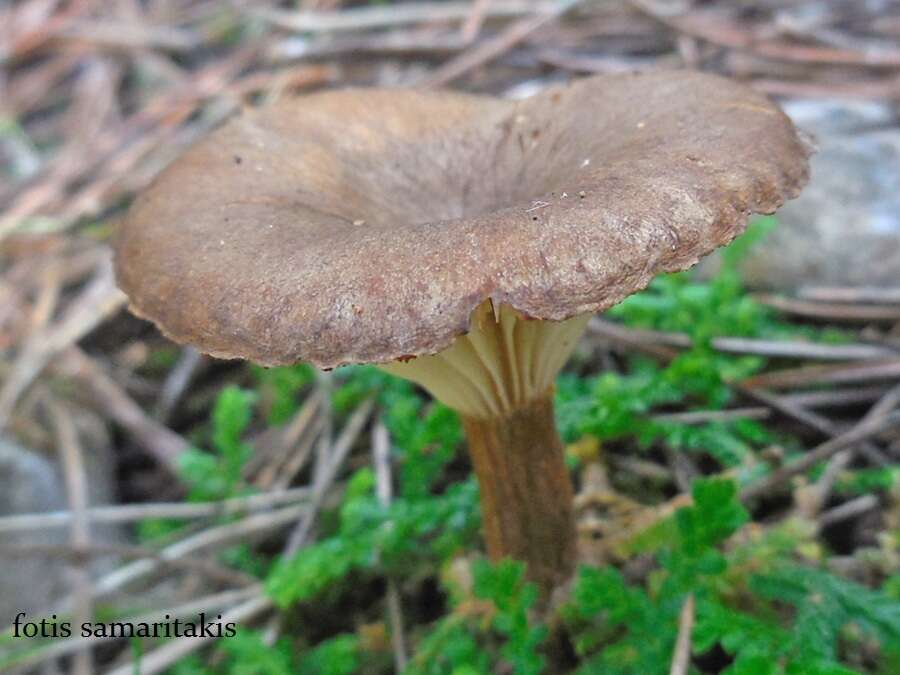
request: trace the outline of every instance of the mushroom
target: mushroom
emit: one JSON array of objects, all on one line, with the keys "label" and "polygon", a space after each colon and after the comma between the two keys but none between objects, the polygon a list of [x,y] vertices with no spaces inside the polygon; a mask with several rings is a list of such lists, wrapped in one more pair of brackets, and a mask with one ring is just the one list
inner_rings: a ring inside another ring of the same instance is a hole
[{"label": "mushroom", "polygon": [[493,560],[507,556],[522,560],[545,593],[570,576],[576,557],[571,484],[553,417],[553,382],[591,317],[646,286],[656,274],[685,269],[741,233],[751,213],[769,213],[797,194],[807,180],[809,147],[784,114],[763,95],[718,76],[680,71],[592,77],[517,102],[448,92],[360,89],[324,92],[244,112],[189,150],[135,200],[116,239],[116,272],[134,312],[155,322],[166,335],[218,357],[248,359],[268,366],[306,361],[326,370],[350,363],[369,363],[419,384],[461,415],[480,488],[487,550]]}]

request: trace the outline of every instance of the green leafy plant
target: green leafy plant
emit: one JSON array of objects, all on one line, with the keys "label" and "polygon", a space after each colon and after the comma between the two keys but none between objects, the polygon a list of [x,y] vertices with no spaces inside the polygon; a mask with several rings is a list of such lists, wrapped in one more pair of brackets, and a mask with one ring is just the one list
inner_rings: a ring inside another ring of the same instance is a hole
[{"label": "green leafy plant", "polygon": [[494,565],[484,560],[477,560],[473,567],[473,593],[471,598],[457,588],[452,590],[455,600],[453,610],[424,637],[407,675],[464,675],[477,673],[510,672],[514,675],[537,675],[545,670],[546,660],[540,650],[547,636],[547,627],[528,614],[538,597],[537,586],[525,581],[524,566],[518,562],[506,560]]},{"label": "green leafy plant", "polygon": [[249,366],[256,382],[260,401],[268,425],[278,425],[286,423],[298,409],[298,394],[315,379],[315,373],[312,367],[307,364],[302,363],[294,366],[274,368],[266,368],[255,365]]},{"label": "green leafy plant", "polygon": [[189,486],[189,501],[204,501],[222,499],[234,496],[239,492],[241,480],[241,469],[252,454],[253,448],[242,439],[251,419],[256,397],[254,393],[234,386],[228,386],[221,391],[217,398],[212,414],[212,453],[193,449],[180,456],[180,473]]},{"label": "green leafy plant", "polygon": [[753,338],[781,338],[802,336],[797,327],[778,320],[773,311],[755,301],[744,290],[737,265],[748,249],[763,238],[775,223],[771,217],[755,220],[746,234],[722,251],[720,270],[710,281],[697,281],[688,271],[655,278],[646,291],[633,295],[606,313],[630,327],[682,334],[690,340],[690,345],[665,364],[639,356],[631,357],[627,374],[605,373],[589,377],[561,376],[557,398],[562,436],[571,442],[586,434],[602,440],[634,439],[643,450],[661,443],[676,451],[702,453],[716,460],[724,469],[741,465],[762,447],[777,442],[790,448],[790,439],[779,437],[755,421],[744,419],[693,424],[650,419],[652,411],[676,406],[687,411],[721,411],[734,400],[730,384],[757,373],[767,364],[763,358],[722,353],[712,347],[712,339],[723,335]]},{"label": "green leafy plant", "polygon": [[582,568],[565,613],[576,638],[576,648],[585,659],[579,672],[636,673],[665,672],[673,651],[680,609],[688,593],[696,597],[696,624],[692,635],[695,655],[721,647],[732,662],[723,672],[733,675],[764,673],[853,673],[841,660],[840,646],[850,630],[879,644],[885,655],[896,651],[900,634],[900,603],[883,592],[874,591],[797,560],[796,550],[813,532],[791,522],[764,534],[723,546],[747,521],[747,513],[737,500],[735,486],[732,482],[712,479],[695,482],[692,506],[678,510],[666,527],[658,527],[643,548],[655,552],[659,566],[643,584],[629,584],[616,568]]}]

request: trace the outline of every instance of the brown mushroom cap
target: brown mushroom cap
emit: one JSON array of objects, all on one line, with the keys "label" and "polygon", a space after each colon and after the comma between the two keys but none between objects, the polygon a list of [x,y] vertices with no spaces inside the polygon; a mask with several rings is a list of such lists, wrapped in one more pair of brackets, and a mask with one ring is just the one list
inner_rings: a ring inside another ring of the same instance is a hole
[{"label": "brown mushroom cap", "polygon": [[367,89],[326,92],[243,113],[189,150],[134,202],[116,241],[116,274],[136,313],[155,321],[168,336],[220,357],[240,357],[271,365],[307,361],[325,369],[347,363],[382,362],[441,351],[468,328],[473,310],[486,300],[512,307],[528,317],[559,320],[607,308],[642,288],[658,273],[684,269],[741,233],[751,213],[769,213],[797,194],[808,178],[808,148],[787,117],[764,96],[726,79],[687,71],[593,77],[516,102],[452,93]]}]

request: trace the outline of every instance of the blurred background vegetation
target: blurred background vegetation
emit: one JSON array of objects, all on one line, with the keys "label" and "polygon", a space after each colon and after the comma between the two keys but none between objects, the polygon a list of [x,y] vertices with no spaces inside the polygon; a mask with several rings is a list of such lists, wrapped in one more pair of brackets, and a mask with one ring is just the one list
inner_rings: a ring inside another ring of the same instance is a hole
[{"label": "blurred background vegetation", "polygon": [[[900,290],[896,286],[900,240],[900,165],[896,102],[900,96],[900,9],[894,2],[651,2],[476,0],[472,2],[221,2],[177,0],[18,0],[0,7],[0,473],[0,672],[225,673],[233,674],[474,673],[899,673],[900,664]],[[593,322],[556,386],[558,420],[575,480],[582,568],[548,613],[535,612],[536,593],[516,563],[488,564],[480,550],[478,493],[455,414],[411,385],[364,366],[319,373],[304,365],[271,369],[211,359],[165,340],[153,327],[127,314],[110,272],[108,241],[130,198],[179,153],[240,108],[327,87],[349,85],[440,86],[517,97],[582,74],[663,68],[694,68],[728,74],[778,98],[795,119],[817,131],[821,150],[807,202],[778,218],[762,218],[703,271],[665,276]],[[20,639],[7,630],[18,611],[81,621],[148,621],[218,615],[241,624],[236,637],[213,640]],[[867,190],[840,192],[857,179]]]}]

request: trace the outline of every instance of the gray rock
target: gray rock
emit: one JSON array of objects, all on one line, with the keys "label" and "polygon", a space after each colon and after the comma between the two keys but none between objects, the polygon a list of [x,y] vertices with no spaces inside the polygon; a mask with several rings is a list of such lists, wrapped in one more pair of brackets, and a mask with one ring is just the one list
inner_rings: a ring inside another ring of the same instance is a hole
[{"label": "gray rock", "polygon": [[798,124],[816,134],[819,151],[812,159],[812,176],[809,184],[799,198],[787,204],[778,213],[779,226],[753,252],[743,264],[744,278],[751,287],[790,289],[803,285],[898,285],[900,281],[900,127],[890,126],[894,112],[882,104],[844,104],[805,101],[784,106]]},{"label": "gray rock", "polygon": [[[58,470],[51,461],[0,436],[0,516],[27,513],[65,509],[65,491]],[[47,557],[0,560],[3,572],[0,576],[0,627],[11,624],[17,613],[23,611],[31,615],[48,606],[51,600],[57,597],[61,589],[64,566]],[[9,546],[59,544],[66,542],[67,532],[61,529],[47,529],[38,531],[3,535],[3,544]]]},{"label": "gray rock", "polygon": [[896,120],[896,113],[892,106],[880,101],[839,99],[820,99],[795,99],[781,102],[782,108],[798,126],[819,137],[828,137],[840,135],[856,134],[893,124]]},{"label": "gray rock", "polygon": [[[39,513],[68,509],[67,495],[61,469],[54,454],[43,454],[26,448],[0,436],[0,517],[14,514]],[[72,582],[69,566],[60,562],[59,557],[40,555],[7,559],[0,555],[0,629],[11,624],[19,611],[35,616],[55,605],[71,591]],[[86,410],[72,407],[72,413],[82,450],[88,488],[88,499],[91,506],[115,503],[115,481],[112,451],[107,431],[100,418]],[[3,545],[18,546],[41,545],[67,545],[71,535],[69,527],[63,526],[0,535]],[[90,527],[91,542],[98,545],[113,545],[127,541],[122,527],[108,525]],[[91,572],[95,577],[109,570],[117,561],[111,556],[96,556],[91,559]]]}]

